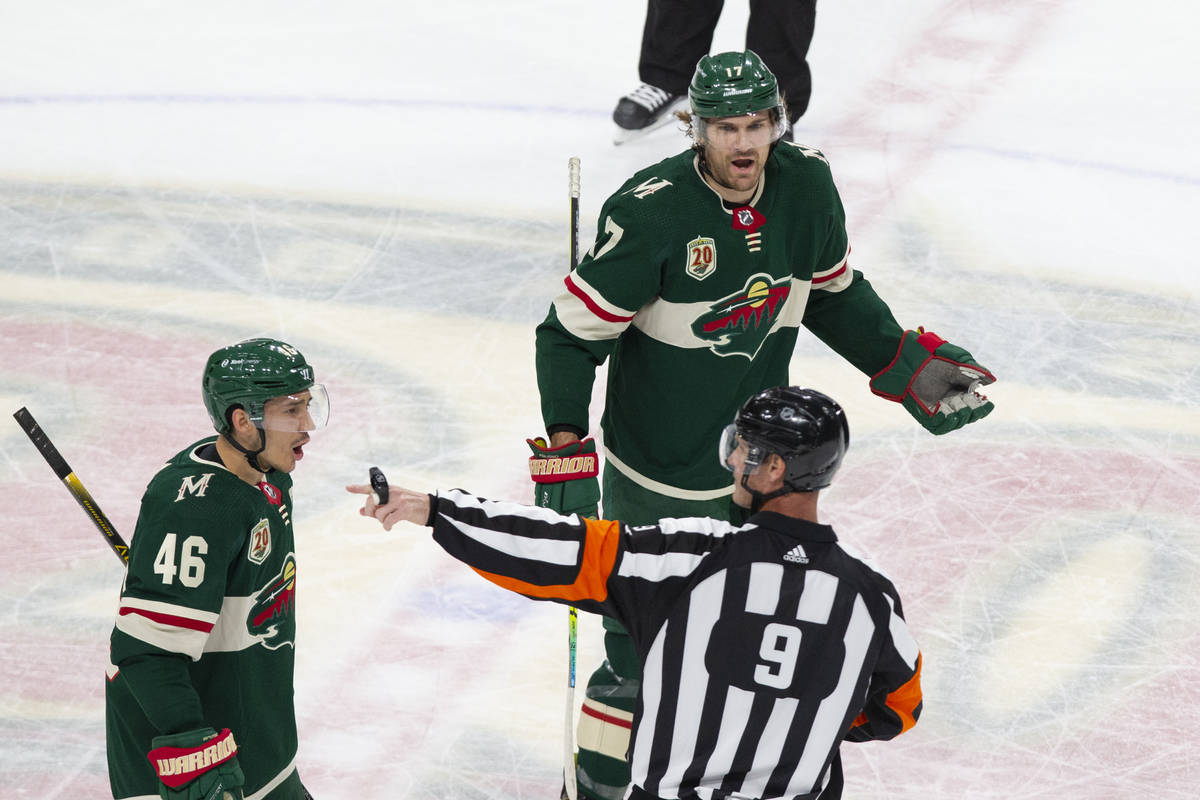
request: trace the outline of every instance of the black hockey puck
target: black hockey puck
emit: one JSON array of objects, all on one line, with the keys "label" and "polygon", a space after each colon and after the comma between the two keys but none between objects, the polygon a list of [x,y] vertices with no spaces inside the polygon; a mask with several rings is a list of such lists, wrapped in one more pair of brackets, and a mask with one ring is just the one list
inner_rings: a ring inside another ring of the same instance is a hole
[{"label": "black hockey puck", "polygon": [[376,505],[386,505],[389,498],[389,488],[387,480],[381,469],[377,467],[373,466],[369,468],[370,483],[375,496]]}]

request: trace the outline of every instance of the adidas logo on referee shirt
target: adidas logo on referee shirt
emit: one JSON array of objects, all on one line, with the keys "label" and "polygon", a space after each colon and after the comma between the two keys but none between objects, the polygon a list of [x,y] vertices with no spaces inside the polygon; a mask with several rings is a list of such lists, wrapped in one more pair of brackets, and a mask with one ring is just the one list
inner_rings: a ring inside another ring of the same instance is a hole
[{"label": "adidas logo on referee shirt", "polygon": [[806,564],[810,562],[806,552],[802,546],[798,544],[783,556],[783,560],[801,564]]}]

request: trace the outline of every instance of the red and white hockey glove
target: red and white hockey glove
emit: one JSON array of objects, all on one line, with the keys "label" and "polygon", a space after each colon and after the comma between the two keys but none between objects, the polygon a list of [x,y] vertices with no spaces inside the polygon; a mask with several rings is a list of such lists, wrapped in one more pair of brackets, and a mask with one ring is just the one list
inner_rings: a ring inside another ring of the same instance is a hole
[{"label": "red and white hockey glove", "polygon": [[241,800],[243,796],[244,775],[236,757],[237,745],[229,728],[223,729],[219,735],[211,727],[175,734],[156,737],[152,740],[152,749],[147,756],[160,780],[159,795],[165,800]]},{"label": "red and white hockey glove", "polygon": [[943,434],[985,417],[995,406],[978,389],[995,381],[993,374],[975,361],[969,352],[946,341],[936,334],[918,327],[917,331],[906,331],[896,354],[891,363],[871,379],[870,388],[875,394],[902,404],[917,421],[934,434]]},{"label": "red and white hockey glove", "polygon": [[594,439],[589,437],[554,448],[549,447],[544,439],[526,439],[534,455],[529,460],[530,475],[535,485],[535,504],[565,515],[576,514],[585,517],[597,518],[600,493],[598,480],[599,464]]}]

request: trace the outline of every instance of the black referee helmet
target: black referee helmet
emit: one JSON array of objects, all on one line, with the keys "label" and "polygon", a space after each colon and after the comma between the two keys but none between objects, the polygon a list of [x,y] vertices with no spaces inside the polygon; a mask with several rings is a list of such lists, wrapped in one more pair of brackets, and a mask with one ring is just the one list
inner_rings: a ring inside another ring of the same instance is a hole
[{"label": "black referee helmet", "polygon": [[749,398],[738,411],[722,439],[721,459],[728,469],[728,457],[741,439],[748,444],[745,475],[753,472],[771,452],[785,461],[784,491],[772,494],[815,491],[829,486],[840,465],[849,443],[849,429],[844,411],[833,399],[816,390],[792,386],[767,389]]}]

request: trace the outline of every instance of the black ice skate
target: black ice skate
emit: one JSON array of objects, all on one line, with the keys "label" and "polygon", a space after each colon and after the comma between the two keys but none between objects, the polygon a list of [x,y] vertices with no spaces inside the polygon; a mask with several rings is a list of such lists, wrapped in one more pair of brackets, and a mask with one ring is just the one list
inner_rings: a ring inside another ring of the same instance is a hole
[{"label": "black ice skate", "polygon": [[686,94],[673,94],[643,82],[639,87],[629,94],[621,98],[613,112],[613,119],[617,126],[614,143],[619,144],[642,135],[674,120],[674,111],[686,109],[687,101]]}]

